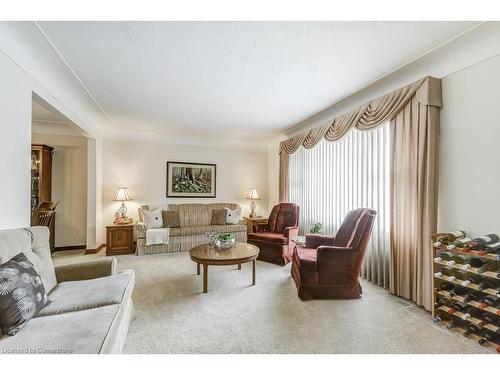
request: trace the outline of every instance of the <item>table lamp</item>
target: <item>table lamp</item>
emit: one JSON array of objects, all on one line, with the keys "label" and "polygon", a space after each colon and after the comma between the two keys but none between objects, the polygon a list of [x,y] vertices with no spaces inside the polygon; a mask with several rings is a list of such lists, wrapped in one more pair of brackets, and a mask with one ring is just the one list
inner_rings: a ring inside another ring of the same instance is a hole
[{"label": "table lamp", "polygon": [[252,200],[251,204],[250,205],[251,213],[250,211],[249,217],[252,218],[256,217],[255,209],[256,207],[255,200],[259,200],[260,199],[256,188],[250,188],[246,197],[246,199],[248,199]]},{"label": "table lamp", "polygon": [[132,199],[128,193],[128,189],[125,187],[120,187],[122,188],[118,188],[114,201],[120,201],[123,203],[117,212],[117,214],[119,213],[120,215],[122,220],[126,220],[127,219],[126,212],[127,214],[127,209],[124,202],[132,200]]}]

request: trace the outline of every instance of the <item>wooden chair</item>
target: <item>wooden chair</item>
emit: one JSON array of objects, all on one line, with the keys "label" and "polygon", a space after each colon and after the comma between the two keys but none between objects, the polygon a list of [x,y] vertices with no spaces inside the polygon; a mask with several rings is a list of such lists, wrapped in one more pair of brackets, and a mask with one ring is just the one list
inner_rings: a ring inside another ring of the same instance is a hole
[{"label": "wooden chair", "polygon": [[45,226],[49,228],[50,234],[49,242],[51,250],[53,250],[55,246],[55,210],[59,203],[59,201],[55,202],[46,201],[42,201],[34,211],[33,211],[31,219],[31,226]]},{"label": "wooden chair", "polygon": [[50,227],[50,225],[55,214],[55,210],[43,210],[37,209],[34,214],[33,218],[32,219],[32,226],[43,226]]}]

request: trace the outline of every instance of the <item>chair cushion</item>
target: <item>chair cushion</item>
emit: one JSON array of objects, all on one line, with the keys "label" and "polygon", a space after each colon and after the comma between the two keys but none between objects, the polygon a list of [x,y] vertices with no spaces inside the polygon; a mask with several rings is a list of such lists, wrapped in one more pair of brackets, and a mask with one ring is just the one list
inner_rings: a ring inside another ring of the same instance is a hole
[{"label": "chair cushion", "polygon": [[54,315],[33,318],[26,325],[24,329],[14,336],[3,336],[0,340],[0,353],[33,353],[51,353],[55,354],[74,353],[99,353],[113,341],[116,330],[115,326],[119,325],[121,321],[120,317],[121,311],[120,305],[112,305],[99,308]]},{"label": "chair cushion", "polygon": [[169,235],[170,237],[181,236],[181,232],[180,228],[170,228],[169,231]]},{"label": "chair cushion", "polygon": [[317,251],[316,249],[300,247],[296,247],[294,251],[294,255],[293,255],[296,260],[300,265],[300,269],[304,271],[312,271],[312,272],[316,271],[317,259]]},{"label": "chair cushion", "polygon": [[246,225],[237,224],[235,225],[231,225],[220,225],[202,226],[180,227],[180,236],[200,235],[204,235],[208,231],[213,231],[217,233],[225,233],[246,232]]},{"label": "chair cushion", "polygon": [[259,232],[255,233],[249,233],[247,238],[253,240],[257,241],[268,242],[272,243],[285,245],[288,244],[288,238],[283,235],[282,233],[266,232]]},{"label": "chair cushion", "polygon": [[88,280],[76,281],[72,281],[59,283],[49,295],[51,303],[39,312],[38,316],[45,316],[89,309],[116,304],[120,304],[124,300],[131,298],[131,294],[134,286],[135,276],[133,270],[126,270],[115,275]]},{"label": "chair cushion", "polygon": [[217,233],[229,233],[244,232],[248,231],[246,225],[238,224],[227,224],[225,225],[213,225],[209,228]]}]

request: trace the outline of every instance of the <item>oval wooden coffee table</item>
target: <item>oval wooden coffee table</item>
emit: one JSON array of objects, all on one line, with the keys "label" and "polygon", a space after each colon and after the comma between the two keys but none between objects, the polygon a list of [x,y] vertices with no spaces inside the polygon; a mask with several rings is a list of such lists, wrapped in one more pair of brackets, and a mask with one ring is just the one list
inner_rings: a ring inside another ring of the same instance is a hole
[{"label": "oval wooden coffee table", "polygon": [[260,250],[256,246],[246,243],[236,243],[231,249],[223,250],[205,244],[196,246],[189,251],[190,258],[197,263],[197,274],[200,275],[200,264],[203,265],[203,293],[207,293],[208,289],[208,266],[238,265],[238,269],[241,269],[241,264],[252,261],[252,285],[255,285],[256,280],[255,271],[256,260]]}]

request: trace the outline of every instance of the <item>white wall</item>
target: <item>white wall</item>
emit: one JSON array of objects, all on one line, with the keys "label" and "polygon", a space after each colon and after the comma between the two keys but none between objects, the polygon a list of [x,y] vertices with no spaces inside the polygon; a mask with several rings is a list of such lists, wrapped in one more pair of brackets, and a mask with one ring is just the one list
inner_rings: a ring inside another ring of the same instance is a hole
[{"label": "white wall", "polygon": [[[0,229],[28,226],[30,222],[29,192],[30,188],[30,167],[32,94],[36,94],[92,137],[98,145],[102,136],[100,129],[107,125],[107,119],[42,34],[33,22],[0,22],[0,132],[3,141],[0,150],[0,206],[2,210],[0,217]],[[88,238],[87,246],[92,247],[103,242],[103,233],[101,215],[103,210],[97,209],[89,220],[94,231]],[[92,188],[98,192],[89,197],[94,199],[100,195],[101,187],[100,148],[96,147],[95,164],[94,168],[96,185]],[[88,204],[98,207],[101,203],[93,201]]]},{"label": "white wall", "polygon": [[444,105],[441,113],[440,180],[438,230],[464,229],[473,236],[488,233],[500,233],[500,152],[499,148],[500,132],[500,97],[499,93],[500,83],[500,55],[453,74],[443,79],[442,84]]},{"label": "white wall", "polygon": [[19,227],[29,225],[30,217],[30,164],[31,142],[31,98],[30,83],[23,71],[16,66],[4,55],[0,53],[0,101],[1,105],[0,124],[0,132],[2,139],[0,150],[0,205],[1,209],[0,222],[0,229]]},{"label": "white wall", "polygon": [[54,148],[52,168],[52,201],[59,201],[57,208],[55,227],[55,247],[86,245],[87,229],[87,139],[83,137],[42,134],[32,133],[32,143],[45,144]]},{"label": "white wall", "polygon": [[[127,141],[105,139],[103,146],[103,194],[102,198],[104,225],[112,222],[115,212],[122,203],[113,201],[117,188],[123,186],[128,187],[134,201],[127,203],[128,215],[137,220],[137,207],[142,204],[201,202],[201,203],[222,202],[237,203],[242,206],[243,214],[248,214],[250,201],[244,199],[249,187],[256,187],[262,200],[256,201],[258,214],[267,215],[268,211],[268,151],[257,151],[210,147]],[[166,161],[213,163],[217,165],[216,198],[166,198]]]}]

